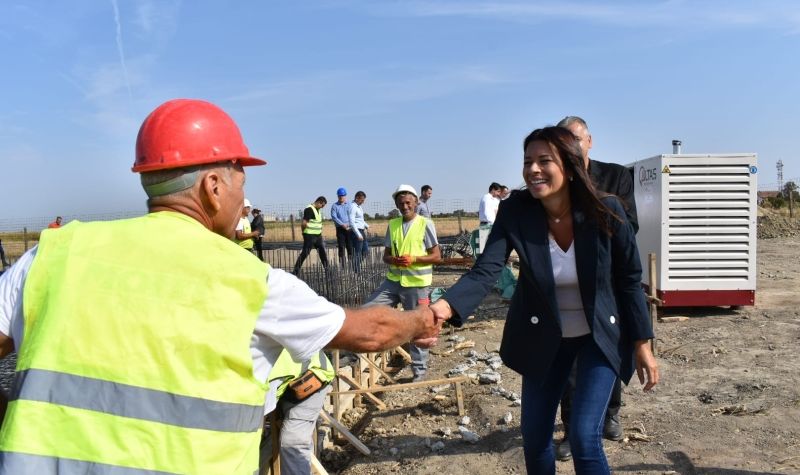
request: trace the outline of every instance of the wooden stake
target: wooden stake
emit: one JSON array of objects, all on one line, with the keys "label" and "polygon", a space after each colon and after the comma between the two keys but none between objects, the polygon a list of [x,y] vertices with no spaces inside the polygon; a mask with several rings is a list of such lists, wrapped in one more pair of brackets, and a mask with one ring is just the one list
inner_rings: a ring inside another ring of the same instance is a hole
[{"label": "wooden stake", "polygon": [[407,352],[401,347],[397,347],[393,350],[400,354],[401,356],[406,362],[411,363],[412,359],[408,352]]},{"label": "wooden stake", "polygon": [[[452,378],[445,378],[408,383],[383,386],[377,386],[369,388],[343,391],[338,392],[339,395],[372,393],[394,391],[440,385],[445,384],[452,384],[465,382],[469,380],[469,376],[459,376]],[[330,393],[334,395],[338,393]]]},{"label": "wooden stake", "polygon": [[310,463],[311,465],[312,473],[319,475],[329,475],[328,473],[316,457],[311,453]]},{"label": "wooden stake", "polygon": [[[361,354],[357,354],[358,356],[369,364],[371,370],[373,369],[379,373],[388,381],[394,384],[398,383],[391,376],[382,369],[380,367],[377,363],[373,361],[367,356]],[[371,386],[377,382],[377,378],[374,378],[374,375],[371,373],[370,377],[375,379],[370,379],[368,386]],[[377,355],[377,353],[371,353],[367,355]]]},{"label": "wooden stake", "polygon": [[[369,392],[369,388],[367,388],[363,394],[380,409],[385,409],[388,407],[381,400]],[[341,378],[346,382],[358,390],[364,390],[365,388],[358,384],[354,379],[350,377],[345,374],[338,374],[339,378]],[[340,392],[339,394],[344,394],[344,392]]]},{"label": "wooden stake", "polygon": [[321,410],[320,415],[323,419],[340,433],[358,450],[365,455],[370,455],[370,451],[368,447],[361,442],[357,437],[350,432],[348,428],[337,419],[323,410]]}]

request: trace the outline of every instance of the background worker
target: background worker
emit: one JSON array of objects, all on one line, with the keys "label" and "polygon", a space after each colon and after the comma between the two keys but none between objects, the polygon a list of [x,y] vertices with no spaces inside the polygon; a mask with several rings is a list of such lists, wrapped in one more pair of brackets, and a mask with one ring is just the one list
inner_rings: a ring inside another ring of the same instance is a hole
[{"label": "background worker", "polygon": [[[582,118],[575,116],[567,116],[556,125],[569,129],[579,142],[585,169],[587,170],[596,189],[602,192],[615,195],[621,199],[624,206],[626,216],[633,228],[635,234],[638,230],[638,224],[632,178],[627,168],[618,164],[601,162],[589,158],[589,152],[593,145],[592,138],[586,123]],[[617,378],[613,387],[605,418],[603,434],[605,438],[615,441],[623,440],[623,431],[619,417],[619,413],[622,402],[622,389],[621,380]],[[575,389],[575,380],[572,376],[568,381],[567,387],[561,401],[561,417],[564,428],[564,438],[558,445],[556,449],[556,455],[559,460],[568,460],[571,456],[571,449],[568,436],[572,397]]]},{"label": "background worker", "polygon": [[62,218],[61,216],[57,216],[55,220],[52,222],[48,224],[48,229],[56,229],[61,227],[62,223]]},{"label": "background worker", "polygon": [[303,218],[301,224],[303,239],[303,248],[296,262],[292,273],[297,275],[303,263],[310,253],[312,248],[317,250],[320,261],[326,270],[328,267],[328,262],[327,255],[322,237],[323,223],[322,215],[320,210],[328,203],[324,196],[319,196],[313,203],[308,205],[304,210]]},{"label": "background worker", "polygon": [[[427,306],[429,302],[429,288],[432,282],[433,265],[442,259],[433,221],[421,216],[416,213],[418,202],[416,191],[411,185],[401,184],[392,195],[401,217],[390,219],[386,234],[383,261],[389,265],[386,278],[382,283],[369,297],[365,306],[384,304],[395,306],[401,303],[404,310],[412,310],[420,305]],[[429,354],[428,350],[413,344],[409,344],[412,360],[413,382],[423,380],[426,376]]]},{"label": "background worker", "polygon": [[366,194],[362,191],[358,191],[355,195],[354,199],[349,208],[348,221],[350,229],[351,239],[353,243],[354,253],[353,267],[356,272],[360,272],[362,260],[367,257],[369,250],[367,239],[367,228],[369,227],[365,220],[362,206],[366,199]]},{"label": "background worker", "polygon": [[9,266],[10,265],[6,259],[6,257],[4,249],[2,245],[2,240],[0,240],[0,265],[1,265],[3,269]]},{"label": "background worker", "polygon": [[347,201],[347,190],[343,187],[337,188],[337,202],[331,205],[331,218],[335,226],[339,260],[342,267],[346,265],[345,254],[349,260],[353,253],[353,244],[350,233],[349,216],[349,209],[350,205]]},{"label": "background worker", "polygon": [[75,473],[168,473],[253,474],[258,468],[258,453],[263,415],[276,407],[275,393],[265,381],[283,348],[297,361],[307,361],[325,347],[359,351],[383,351],[415,338],[419,345],[432,345],[440,328],[427,307],[402,313],[388,307],[346,310],[322,298],[294,276],[247,256],[232,240],[242,207],[246,166],[265,165],[264,161],[251,156],[234,121],[221,109],[205,101],[180,99],[163,103],[146,118],[138,134],[134,167],[148,196],[148,214],[137,218],[100,222],[72,222],[57,231],[43,230],[38,245],[27,252],[0,279],[0,358],[16,350],[18,355],[14,399],[8,403],[0,432],[0,475]]},{"label": "background worker", "polygon": [[[276,382],[280,384],[277,389],[278,407],[280,453],[280,475],[312,475],[310,460],[313,450],[313,434],[319,414],[322,409],[327,395],[330,391],[330,383],[335,377],[333,366],[323,351],[319,351],[309,362],[296,363],[285,349],[278,358],[269,376],[270,383]],[[272,456],[272,434],[265,432],[262,437],[260,474],[269,466]],[[300,386],[311,389],[305,392],[293,391],[294,384],[302,379],[305,381]]]},{"label": "background worker", "polygon": [[263,216],[260,209],[256,208],[253,208],[252,213],[253,218],[250,223],[251,228],[254,232],[258,233],[257,237],[254,237],[254,246],[259,260],[264,260],[263,253],[263,237],[265,234],[265,226]]},{"label": "background worker", "polygon": [[483,196],[480,202],[479,209],[479,223],[482,225],[491,225],[494,223],[499,208],[500,198],[502,191],[502,187],[499,183],[493,182],[490,185],[488,193]]},{"label": "background worker", "polygon": [[251,209],[251,204],[249,200],[245,198],[243,201],[243,206],[241,210],[241,215],[235,231],[235,239],[240,246],[252,253],[255,253],[254,244],[254,238],[260,238],[260,233],[257,231],[252,231],[250,222],[248,219]]},{"label": "background worker", "polygon": [[417,214],[430,219],[432,216],[428,201],[432,195],[432,187],[429,185],[423,185],[420,190],[421,194],[419,198],[419,203],[417,209]]}]

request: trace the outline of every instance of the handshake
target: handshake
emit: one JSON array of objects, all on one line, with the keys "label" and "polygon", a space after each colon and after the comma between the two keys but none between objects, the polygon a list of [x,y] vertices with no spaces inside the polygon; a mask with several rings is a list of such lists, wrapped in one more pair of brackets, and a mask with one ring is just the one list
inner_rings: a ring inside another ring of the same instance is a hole
[{"label": "handshake", "polygon": [[438,341],[438,337],[442,328],[444,321],[452,317],[453,313],[452,309],[447,301],[443,299],[440,299],[429,306],[424,306],[417,309],[417,311],[423,312],[423,318],[425,322],[425,329],[422,337],[417,338],[412,342],[416,345],[423,348],[429,348],[434,346]]},{"label": "handshake", "polygon": [[416,256],[406,255],[400,256],[391,256],[391,264],[400,267],[408,267],[414,263],[416,259]]}]

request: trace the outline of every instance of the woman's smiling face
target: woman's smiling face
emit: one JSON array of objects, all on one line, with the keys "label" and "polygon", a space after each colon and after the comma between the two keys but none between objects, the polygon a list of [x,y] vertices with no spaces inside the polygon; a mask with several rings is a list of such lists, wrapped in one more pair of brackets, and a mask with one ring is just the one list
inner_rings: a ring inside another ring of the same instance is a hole
[{"label": "woman's smiling face", "polygon": [[528,189],[533,197],[542,200],[554,196],[559,196],[568,192],[568,178],[565,173],[562,161],[556,149],[547,142],[542,140],[534,140],[528,144],[525,150],[522,175]]}]

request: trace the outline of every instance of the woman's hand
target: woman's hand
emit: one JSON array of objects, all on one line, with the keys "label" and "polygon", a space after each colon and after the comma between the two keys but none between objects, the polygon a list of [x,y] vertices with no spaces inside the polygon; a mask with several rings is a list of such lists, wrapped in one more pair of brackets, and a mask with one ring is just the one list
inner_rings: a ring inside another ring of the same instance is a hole
[{"label": "woman's hand", "polygon": [[435,319],[436,323],[442,323],[446,320],[450,319],[453,315],[452,309],[448,302],[445,299],[441,298],[429,306],[432,311]]},{"label": "woman's hand", "polygon": [[644,385],[644,391],[650,391],[659,381],[659,372],[656,360],[651,350],[649,340],[638,340],[634,342],[635,347],[634,352],[636,366],[636,370],[640,383]]}]

